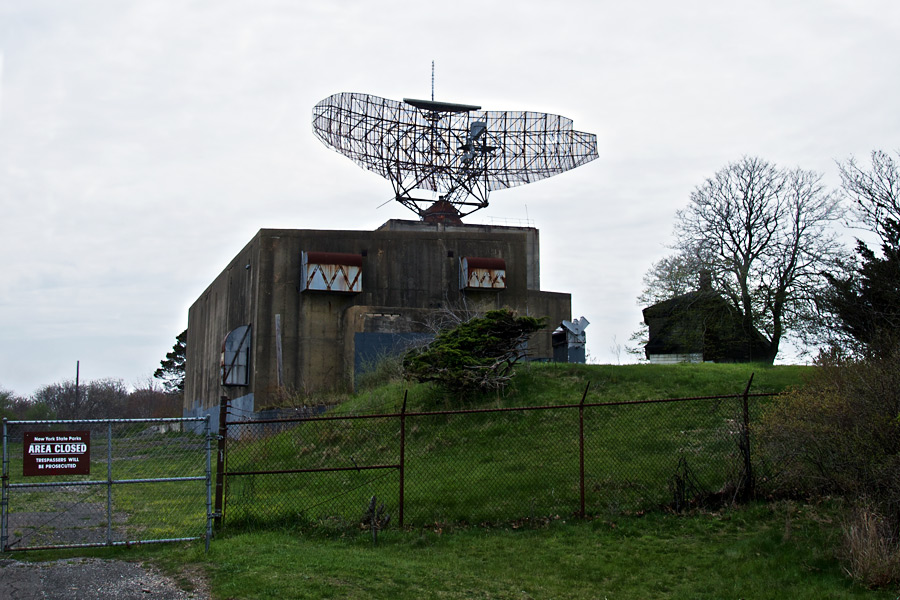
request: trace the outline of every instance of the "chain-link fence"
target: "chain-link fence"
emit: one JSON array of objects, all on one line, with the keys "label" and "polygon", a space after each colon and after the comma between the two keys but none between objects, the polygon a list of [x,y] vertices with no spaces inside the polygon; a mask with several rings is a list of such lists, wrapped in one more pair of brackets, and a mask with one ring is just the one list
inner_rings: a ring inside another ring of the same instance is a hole
[{"label": "chain-link fence", "polygon": [[208,544],[211,527],[211,441],[207,418],[149,419],[3,421],[2,506],[2,527],[0,531],[0,549],[4,551],[122,545],[206,538]]},{"label": "chain-link fence", "polygon": [[227,517],[229,522],[279,522],[286,517],[322,520],[352,520],[359,516],[373,494],[398,507],[398,496],[400,424],[397,415],[350,416],[227,422],[227,467],[225,472]]},{"label": "chain-link fence", "polygon": [[223,467],[228,523],[287,521],[358,523],[373,495],[385,504],[397,524],[485,523],[639,511],[668,506],[675,508],[726,502],[754,493],[748,424],[759,394],[745,394],[617,403],[576,403],[564,405],[453,411],[407,412],[373,415],[350,415],[226,422],[227,466]]}]

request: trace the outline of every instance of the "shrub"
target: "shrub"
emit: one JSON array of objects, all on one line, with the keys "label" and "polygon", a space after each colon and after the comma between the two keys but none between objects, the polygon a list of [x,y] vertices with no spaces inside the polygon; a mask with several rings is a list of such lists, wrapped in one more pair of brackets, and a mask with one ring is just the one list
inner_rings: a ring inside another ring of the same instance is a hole
[{"label": "shrub", "polygon": [[900,546],[888,523],[880,515],[865,507],[858,507],[852,511],[843,528],[843,548],[841,553],[847,573],[855,580],[869,587],[885,587],[896,581],[900,581]]},{"label": "shrub", "polygon": [[[898,537],[900,530],[900,352],[895,352],[884,358],[861,360],[846,360],[833,353],[820,356],[815,374],[806,385],[783,394],[765,410],[760,420],[759,439],[764,456],[781,471],[776,480],[783,489],[804,493],[836,493],[846,498],[858,509],[879,515],[879,527],[855,525],[853,537],[859,540],[877,534],[896,559],[900,552]],[[860,548],[873,546],[871,541],[849,544],[852,564],[869,561],[858,555]],[[854,567],[847,571],[861,571]]]},{"label": "shrub", "polygon": [[379,355],[374,359],[365,363],[362,367],[357,375],[356,384],[356,389],[361,390],[369,390],[392,383],[403,379],[403,355],[383,353]]},{"label": "shrub", "polygon": [[433,381],[445,388],[465,393],[478,392],[500,389],[509,381],[514,364],[526,354],[526,343],[529,336],[544,325],[545,320],[527,316],[517,316],[511,309],[488,311],[483,317],[473,318],[450,329],[442,330],[428,346],[412,350],[404,356],[403,367],[408,377],[421,382]]}]

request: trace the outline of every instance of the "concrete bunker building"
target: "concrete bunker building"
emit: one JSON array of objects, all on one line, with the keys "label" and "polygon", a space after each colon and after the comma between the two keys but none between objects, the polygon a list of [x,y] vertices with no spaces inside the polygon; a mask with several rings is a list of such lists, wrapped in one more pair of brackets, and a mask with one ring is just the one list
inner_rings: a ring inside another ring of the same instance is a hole
[{"label": "concrete bunker building", "polygon": [[539,232],[536,228],[397,220],[390,220],[374,231],[264,229],[259,231],[189,308],[184,413],[190,415],[216,414],[221,395],[227,395],[235,408],[245,416],[276,404],[285,391],[314,392],[352,385],[355,377],[385,353],[395,353],[433,335],[430,325],[448,311],[463,307],[476,312],[506,307],[523,314],[547,318],[546,328],[532,335],[528,348],[531,360],[553,360],[552,332],[562,321],[571,319],[571,295],[540,290]]},{"label": "concrete bunker building", "polygon": [[448,312],[462,308],[476,313],[507,307],[521,314],[547,318],[547,327],[531,336],[528,350],[533,360],[567,360],[584,355],[584,322],[571,323],[571,295],[540,290],[539,234],[535,228],[463,224],[461,218],[487,206],[490,192],[526,184],[573,169],[597,158],[596,135],[575,130],[571,118],[527,111],[486,111],[475,105],[408,99],[401,102],[360,93],[338,93],[321,100],[313,109],[313,133],[327,146],[392,183],[395,200],[414,211],[422,221],[390,220],[375,231],[260,230],[188,310],[184,413],[193,416],[211,414],[215,423],[220,396],[227,395],[236,411],[246,416],[279,404],[285,392],[309,393],[352,385],[357,375],[382,355],[399,352],[434,335],[432,324]]}]

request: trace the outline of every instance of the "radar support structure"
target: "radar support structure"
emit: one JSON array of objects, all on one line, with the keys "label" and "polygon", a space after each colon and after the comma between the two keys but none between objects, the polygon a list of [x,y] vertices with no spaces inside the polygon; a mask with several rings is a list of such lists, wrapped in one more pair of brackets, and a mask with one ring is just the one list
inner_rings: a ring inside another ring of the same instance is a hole
[{"label": "radar support structure", "polygon": [[574,130],[571,119],[552,114],[518,111],[482,111],[480,106],[407,98],[401,102],[360,93],[338,93],[320,101],[313,109],[313,132],[321,141],[365,169],[377,173],[391,182],[396,200],[414,212],[425,221],[461,223],[461,218],[488,206],[489,192],[534,182],[580,166],[597,158],[596,135]]}]

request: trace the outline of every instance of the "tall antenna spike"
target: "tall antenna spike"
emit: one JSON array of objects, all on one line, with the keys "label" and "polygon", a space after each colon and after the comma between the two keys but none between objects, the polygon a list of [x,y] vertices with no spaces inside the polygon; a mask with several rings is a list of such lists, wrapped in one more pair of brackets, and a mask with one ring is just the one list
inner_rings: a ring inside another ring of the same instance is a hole
[{"label": "tall antenna spike", "polygon": [[431,67],[431,100],[434,101],[434,71],[435,67],[434,60],[432,60]]}]

